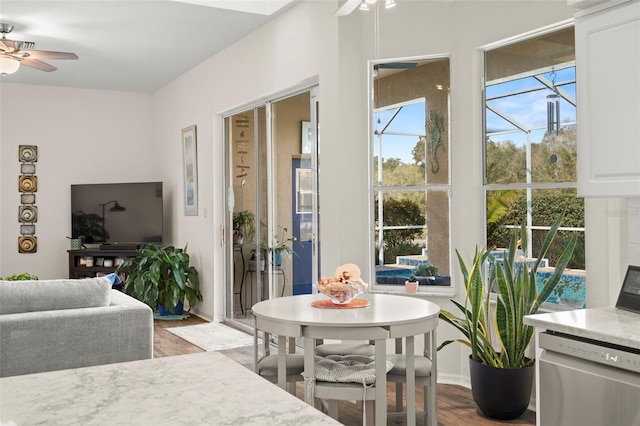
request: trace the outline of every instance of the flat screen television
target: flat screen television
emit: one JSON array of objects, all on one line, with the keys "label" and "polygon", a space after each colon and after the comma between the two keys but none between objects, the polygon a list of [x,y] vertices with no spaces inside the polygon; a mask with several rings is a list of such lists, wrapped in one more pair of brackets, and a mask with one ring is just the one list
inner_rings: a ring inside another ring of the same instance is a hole
[{"label": "flat screen television", "polygon": [[142,243],[149,242],[161,243],[163,239],[163,182],[141,182],[136,183],[77,184],[71,185],[72,238],[82,238],[84,243],[100,243],[102,249],[128,249],[135,248]]}]

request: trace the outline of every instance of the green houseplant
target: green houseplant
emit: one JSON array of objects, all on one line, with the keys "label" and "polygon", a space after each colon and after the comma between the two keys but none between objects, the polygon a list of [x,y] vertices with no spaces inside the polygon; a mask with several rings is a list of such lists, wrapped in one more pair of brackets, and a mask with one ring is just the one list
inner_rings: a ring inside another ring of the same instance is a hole
[{"label": "green houseplant", "polygon": [[19,274],[13,274],[2,279],[6,281],[20,281],[37,280],[39,279],[37,275],[29,273],[21,273]]},{"label": "green houseplant", "polygon": [[[285,234],[288,230],[285,228],[281,228],[281,233],[279,236],[274,234],[273,245],[271,248],[273,255],[273,261],[274,265],[278,266],[282,266],[283,255],[286,254],[290,260],[292,255],[296,254],[292,244],[296,244],[296,243],[302,247],[302,243],[294,237],[286,237]],[[288,244],[291,243],[291,246]]]},{"label": "green houseplant", "polygon": [[250,250],[250,254],[249,267],[249,271],[264,271],[266,258],[268,251],[268,247],[265,243],[261,243]]},{"label": "green houseplant", "polygon": [[193,308],[198,301],[202,301],[202,295],[199,288],[199,278],[197,270],[190,263],[190,258],[187,252],[187,246],[183,249],[172,246],[162,247],[152,243],[142,244],[137,250],[140,256],[126,259],[115,272],[126,271],[127,275],[124,289],[126,293],[149,305],[153,309],[162,306],[173,314],[181,314],[183,302],[186,298],[189,304],[189,309]]},{"label": "green houseplant", "polygon": [[405,282],[405,289],[406,293],[417,293],[419,288],[419,282],[417,278],[414,274],[411,274],[407,279]]},{"label": "green houseplant", "polygon": [[232,217],[233,237],[234,245],[242,245],[245,237],[252,240],[255,233],[255,217],[254,213],[248,210],[235,211]]},{"label": "green houseplant", "polygon": [[[451,300],[461,313],[459,317],[445,310],[441,311],[440,318],[455,327],[464,335],[464,339],[448,340],[439,345],[439,350],[453,342],[459,342],[471,348],[470,363],[472,394],[477,405],[489,417],[511,419],[519,417],[527,408],[530,398],[535,360],[527,357],[526,351],[534,332],[534,328],[523,323],[524,316],[536,313],[539,307],[552,293],[560,281],[564,270],[571,258],[577,241],[576,235],[572,237],[561,253],[552,275],[544,281],[539,291],[536,282],[536,275],[541,262],[550,249],[564,215],[563,213],[552,225],[545,238],[538,257],[530,267],[527,261],[527,231],[524,225],[511,236],[508,250],[501,262],[496,260],[487,248],[477,249],[469,268],[456,250],[467,293],[464,304]],[[491,263],[490,272],[486,275],[484,269],[487,262]],[[493,307],[493,295],[491,289],[495,290],[495,307]]]}]

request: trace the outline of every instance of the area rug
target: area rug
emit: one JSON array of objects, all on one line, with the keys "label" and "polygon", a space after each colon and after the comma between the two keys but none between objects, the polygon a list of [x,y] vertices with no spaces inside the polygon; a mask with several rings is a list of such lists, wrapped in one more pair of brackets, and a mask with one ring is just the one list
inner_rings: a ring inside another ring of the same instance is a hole
[{"label": "area rug", "polygon": [[253,336],[246,333],[220,323],[210,323],[179,327],[166,328],[167,331],[201,348],[206,351],[217,351],[253,345]]}]

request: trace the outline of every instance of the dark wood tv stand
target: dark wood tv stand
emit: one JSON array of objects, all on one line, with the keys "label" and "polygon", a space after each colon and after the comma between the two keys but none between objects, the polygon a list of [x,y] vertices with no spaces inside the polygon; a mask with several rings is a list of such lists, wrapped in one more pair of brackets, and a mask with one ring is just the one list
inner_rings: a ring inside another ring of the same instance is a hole
[{"label": "dark wood tv stand", "polygon": [[[68,250],[69,256],[69,278],[74,279],[100,276],[109,274],[115,272],[119,264],[119,259],[123,260],[134,257],[138,257],[139,253],[134,249],[124,249],[120,250],[110,249],[106,250],[96,249],[85,249],[81,250]],[[126,277],[126,271],[122,271],[120,276],[123,281]],[[105,266],[105,260],[107,264],[111,262],[111,266]],[[91,267],[85,263],[90,260]]]}]

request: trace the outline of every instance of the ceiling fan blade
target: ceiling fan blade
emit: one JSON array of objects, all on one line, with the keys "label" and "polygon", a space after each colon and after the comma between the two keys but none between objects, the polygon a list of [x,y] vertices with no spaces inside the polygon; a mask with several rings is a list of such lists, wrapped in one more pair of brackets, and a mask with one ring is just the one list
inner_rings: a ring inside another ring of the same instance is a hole
[{"label": "ceiling fan blade", "polygon": [[0,49],[4,50],[6,52],[12,52],[17,51],[22,43],[22,42],[12,40],[4,38],[3,38],[1,39],[0,40]]},{"label": "ceiling fan blade", "polygon": [[51,65],[37,59],[28,58],[24,58],[20,60],[21,65],[36,69],[43,71],[50,72],[57,70],[57,67]]},{"label": "ceiling fan blade", "polygon": [[67,60],[75,60],[79,58],[75,53],[66,52],[44,51],[36,50],[31,51],[24,51],[19,53],[25,58],[36,59],[44,59]]},{"label": "ceiling fan blade", "polygon": [[361,2],[361,0],[346,0],[346,1],[334,14],[334,16],[344,16],[348,15],[352,12],[358,7]]}]

